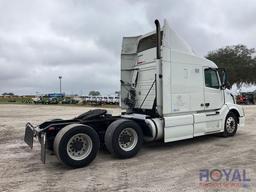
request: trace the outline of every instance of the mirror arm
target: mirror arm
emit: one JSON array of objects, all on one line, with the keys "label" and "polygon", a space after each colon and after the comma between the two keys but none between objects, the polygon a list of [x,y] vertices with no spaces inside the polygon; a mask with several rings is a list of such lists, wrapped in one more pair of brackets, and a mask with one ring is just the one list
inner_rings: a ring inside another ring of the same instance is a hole
[{"label": "mirror arm", "polygon": [[226,89],[226,85],[224,84],[223,84],[220,86],[221,90],[225,90]]}]

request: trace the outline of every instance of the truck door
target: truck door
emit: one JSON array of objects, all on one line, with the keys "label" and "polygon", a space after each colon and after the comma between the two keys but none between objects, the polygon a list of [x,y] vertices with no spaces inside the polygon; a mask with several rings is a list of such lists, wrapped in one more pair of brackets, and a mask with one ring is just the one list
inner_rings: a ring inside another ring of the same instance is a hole
[{"label": "truck door", "polygon": [[204,68],[204,78],[205,82],[204,91],[204,101],[206,120],[206,132],[210,132],[217,131],[221,129],[221,117],[218,112],[218,111],[224,104],[224,93],[220,85],[220,79],[217,70],[213,68]]}]

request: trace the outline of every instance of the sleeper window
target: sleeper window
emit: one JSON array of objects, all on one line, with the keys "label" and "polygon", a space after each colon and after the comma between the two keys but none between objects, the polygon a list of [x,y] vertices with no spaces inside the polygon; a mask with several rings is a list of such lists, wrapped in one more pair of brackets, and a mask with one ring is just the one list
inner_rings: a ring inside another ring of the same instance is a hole
[{"label": "sleeper window", "polygon": [[217,74],[217,71],[212,69],[206,69],[204,70],[205,76],[205,86],[208,87],[212,88],[219,89],[219,82]]},{"label": "sleeper window", "polygon": [[[138,53],[149,49],[154,48],[157,46],[156,43],[156,34],[152,34],[152,35],[146,37],[140,40],[138,45],[137,52]],[[163,31],[162,30],[160,35],[161,39],[160,42],[162,46]]]}]

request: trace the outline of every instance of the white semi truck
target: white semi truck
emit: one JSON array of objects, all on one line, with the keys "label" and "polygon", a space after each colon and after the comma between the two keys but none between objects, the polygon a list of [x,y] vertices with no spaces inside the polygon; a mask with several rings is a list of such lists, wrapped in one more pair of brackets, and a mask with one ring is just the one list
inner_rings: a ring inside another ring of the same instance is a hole
[{"label": "white semi truck", "polygon": [[147,34],[134,37],[123,37],[121,60],[121,108],[127,111],[117,116],[113,116],[105,110],[92,110],[72,119],[66,120],[57,119],[45,122],[37,126],[27,122],[24,141],[32,148],[33,144],[33,138],[37,136],[41,144],[41,158],[44,163],[46,159],[46,149],[53,150],[60,161],[71,167],[82,167],[87,165],[95,158],[100,146],[104,146],[113,155],[119,158],[129,158],[135,156],[141,148],[143,142],[150,142],[158,140],[169,142],[186,139],[209,134],[220,134],[226,137],[235,136],[238,126],[243,126],[245,120],[243,108],[236,104],[233,96],[227,89],[227,77],[225,69],[219,69],[215,63],[204,58],[197,56],[185,41],[172,30],[166,21],[161,29],[159,20],[155,20],[156,30]]}]

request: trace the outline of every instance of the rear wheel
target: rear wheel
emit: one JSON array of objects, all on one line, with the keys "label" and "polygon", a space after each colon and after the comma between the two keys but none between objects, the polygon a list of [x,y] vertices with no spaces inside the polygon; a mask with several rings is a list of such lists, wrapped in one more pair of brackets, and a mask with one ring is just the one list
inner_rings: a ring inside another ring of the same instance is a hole
[{"label": "rear wheel", "polygon": [[225,125],[224,132],[221,134],[225,137],[227,137],[234,136],[236,134],[238,122],[238,118],[234,113],[230,112],[229,112],[227,116],[225,121]]},{"label": "rear wheel", "polygon": [[83,167],[87,165],[92,162],[95,158],[99,149],[100,143],[100,141],[98,135],[95,130],[88,126],[79,124],[72,124],[65,127],[58,132],[54,141],[54,151],[59,160],[65,164],[66,165],[76,168]]},{"label": "rear wheel", "polygon": [[143,140],[143,134],[141,129],[139,125],[135,122],[131,120],[123,119],[119,119],[110,124],[105,134],[105,144],[109,152],[115,156],[119,158],[129,158],[135,156],[141,148]]}]

